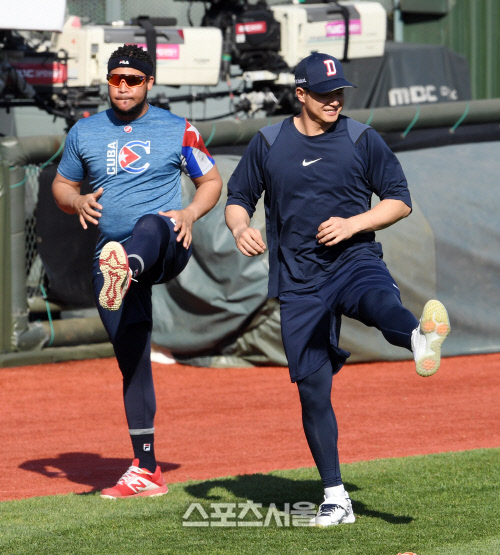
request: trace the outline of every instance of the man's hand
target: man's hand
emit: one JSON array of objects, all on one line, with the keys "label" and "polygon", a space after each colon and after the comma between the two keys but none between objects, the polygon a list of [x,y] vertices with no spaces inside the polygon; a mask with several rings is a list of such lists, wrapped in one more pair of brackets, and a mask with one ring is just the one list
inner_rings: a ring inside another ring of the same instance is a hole
[{"label": "man's hand", "polygon": [[88,228],[86,221],[95,225],[99,224],[97,219],[101,217],[102,204],[101,206],[96,200],[103,194],[103,188],[101,187],[95,192],[84,195],[79,195],[75,196],[73,201],[72,206],[76,214],[78,214],[81,225],[84,229]]},{"label": "man's hand", "polygon": [[96,201],[103,193],[104,189],[101,187],[95,192],[84,195],[80,195],[81,186],[81,182],[74,181],[64,178],[58,171],[52,185],[52,190],[55,201],[60,209],[69,214],[78,214],[81,225],[85,231],[88,227],[86,222],[98,225],[98,220],[101,216],[102,205]]},{"label": "man's hand", "polygon": [[319,243],[328,246],[332,246],[350,238],[357,232],[351,220],[338,217],[331,217],[320,225],[316,237]]},{"label": "man's hand", "polygon": [[249,257],[265,253],[266,246],[262,238],[261,232],[258,229],[250,227],[250,218],[245,208],[238,205],[227,205],[225,211],[225,217],[227,226],[235,239],[236,245],[240,252]]},{"label": "man's hand", "polygon": [[183,247],[188,249],[192,241],[192,230],[195,217],[189,207],[181,210],[172,210],[165,212],[159,212],[160,215],[168,217],[174,220],[174,231],[178,233],[177,242],[183,242]]},{"label": "man's hand", "polygon": [[249,227],[242,227],[233,231],[233,235],[235,239],[237,248],[245,255],[250,257],[265,253],[266,246],[262,238],[261,232],[257,229]]}]

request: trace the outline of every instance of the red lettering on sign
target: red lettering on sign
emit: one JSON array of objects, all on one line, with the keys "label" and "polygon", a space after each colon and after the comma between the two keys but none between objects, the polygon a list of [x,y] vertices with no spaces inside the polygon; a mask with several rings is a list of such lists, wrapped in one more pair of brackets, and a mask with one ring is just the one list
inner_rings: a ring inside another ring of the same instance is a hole
[{"label": "red lettering on sign", "polygon": [[259,22],[244,23],[240,23],[236,25],[236,34],[262,34],[267,32],[267,23],[264,21],[257,21]]}]

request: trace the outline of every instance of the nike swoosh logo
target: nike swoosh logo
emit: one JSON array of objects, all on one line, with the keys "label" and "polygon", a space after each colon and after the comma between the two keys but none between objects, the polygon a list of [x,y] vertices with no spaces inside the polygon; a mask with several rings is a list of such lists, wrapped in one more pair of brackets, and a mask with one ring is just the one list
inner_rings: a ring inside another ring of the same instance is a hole
[{"label": "nike swoosh logo", "polygon": [[318,159],[310,161],[306,161],[305,158],[302,163],[303,166],[307,166],[316,162],[322,159],[323,158],[320,158]]}]

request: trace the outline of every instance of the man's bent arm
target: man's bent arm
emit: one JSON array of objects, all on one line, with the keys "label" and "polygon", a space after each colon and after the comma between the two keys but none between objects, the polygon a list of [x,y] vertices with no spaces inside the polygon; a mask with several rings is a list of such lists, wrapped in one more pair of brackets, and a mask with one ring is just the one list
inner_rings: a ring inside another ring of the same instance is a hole
[{"label": "man's bent arm", "polygon": [[97,225],[101,215],[99,211],[102,210],[102,206],[97,202],[103,191],[102,187],[95,192],[84,195],[80,195],[81,182],[70,181],[57,172],[52,185],[52,192],[56,203],[60,209],[69,214],[78,214],[80,222],[83,228],[87,229],[87,222]]},{"label": "man's bent arm", "polygon": [[169,217],[175,220],[174,231],[178,233],[177,242],[182,242],[185,249],[191,245],[192,239],[192,231],[193,223],[211,210],[217,203],[220,197],[222,186],[222,179],[216,166],[213,166],[205,175],[191,179],[196,188],[196,191],[192,201],[187,207],[181,210],[171,210],[158,213],[164,216]]},{"label": "man's bent arm", "polygon": [[408,216],[411,212],[411,208],[401,200],[393,199],[385,199],[370,210],[364,213],[346,219],[335,217],[331,218],[319,226],[317,236],[318,242],[327,246],[331,246],[348,239],[358,233],[372,232],[389,227],[398,221]]},{"label": "man's bent arm", "polygon": [[237,205],[227,205],[225,211],[225,216],[226,224],[232,234],[236,237],[236,234],[243,232],[250,224],[250,218],[248,213],[246,209],[241,206]]},{"label": "man's bent arm", "polygon": [[350,218],[356,229],[355,233],[360,233],[380,230],[388,227],[400,220],[408,216],[411,212],[411,208],[401,200],[393,199],[386,199],[381,201],[374,207],[370,210],[362,214]]},{"label": "man's bent arm", "polygon": [[57,172],[52,185],[52,191],[56,204],[60,209],[69,214],[75,214],[76,210],[74,207],[74,202],[80,194],[81,182],[77,182],[66,179]]},{"label": "man's bent arm", "polygon": [[216,166],[213,166],[204,176],[197,178],[193,178],[192,180],[196,188],[196,191],[192,201],[187,208],[192,211],[195,221],[199,219],[211,210],[217,203],[220,197],[222,186],[222,179]]},{"label": "man's bent arm", "polygon": [[250,218],[246,209],[238,205],[227,205],[225,211],[226,224],[235,239],[238,249],[247,256],[253,256],[264,253],[266,248],[259,230],[250,227]]}]

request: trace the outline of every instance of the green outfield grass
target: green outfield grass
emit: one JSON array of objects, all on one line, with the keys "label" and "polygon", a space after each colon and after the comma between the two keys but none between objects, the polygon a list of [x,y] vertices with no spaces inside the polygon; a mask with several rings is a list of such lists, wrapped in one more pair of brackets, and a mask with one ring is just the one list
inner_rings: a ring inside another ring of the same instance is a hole
[{"label": "green outfield grass", "polygon": [[[131,554],[135,555],[169,553],[292,554],[330,554],[396,555],[408,551],[423,555],[460,555],[500,553],[500,448],[397,459],[390,459],[343,465],[343,479],[351,495],[357,520],[355,524],[322,529],[297,526],[302,522],[299,514],[289,513],[320,502],[322,493],[316,469],[309,468],[170,485],[170,493],[162,497],[121,500],[105,500],[94,494],[54,496],[0,503],[0,554]],[[225,520],[236,525],[228,527],[217,514],[235,515]]]}]

